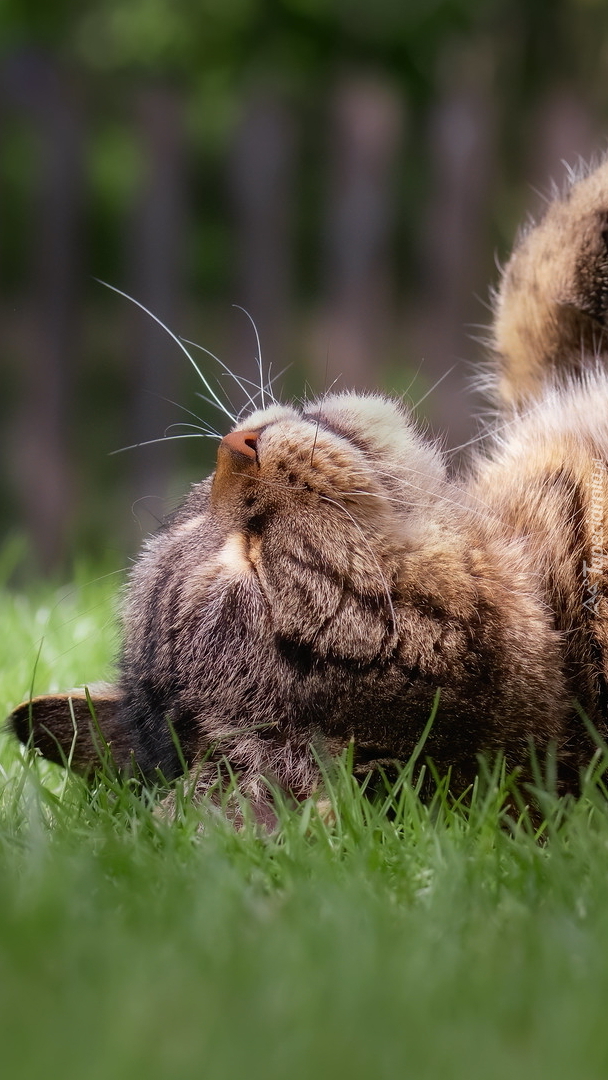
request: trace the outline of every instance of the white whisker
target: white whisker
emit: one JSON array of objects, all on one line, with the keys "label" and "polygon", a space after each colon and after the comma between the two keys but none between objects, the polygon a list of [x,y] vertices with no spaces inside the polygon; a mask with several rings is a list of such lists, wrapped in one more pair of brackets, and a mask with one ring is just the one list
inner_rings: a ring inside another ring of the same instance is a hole
[{"label": "white whisker", "polygon": [[219,438],[221,438],[220,433],[216,431],[213,427],[190,409],[175,401],[162,395],[157,394],[152,391],[144,390],[144,392],[173,405],[191,416],[201,424],[205,426],[209,432],[211,432]]},{"label": "white whisker", "polygon": [[318,412],[315,434],[310,459],[310,466],[313,467],[313,462],[314,452],[316,447],[323,406],[324,406],[328,393],[327,384],[329,357],[330,345],[328,340],[324,378],[324,390]]},{"label": "white whisker", "polygon": [[141,447],[158,443],[180,439],[195,438],[211,438],[220,440],[221,436],[213,434],[198,433],[168,436],[147,440],[126,446],[110,452],[108,456],[113,456],[135,448]]},{"label": "white whisker", "polygon": [[260,385],[260,393],[262,410],[266,407],[265,402],[263,368],[261,346],[260,340],[256,324],[250,313],[243,307],[237,304],[232,304],[236,309],[240,310],[247,316],[253,327],[257,344],[257,359],[259,371]]},{"label": "white whisker", "polygon": [[[457,489],[462,495],[461,500],[451,498],[437,491],[430,493],[427,489],[408,480],[404,480],[408,487],[425,495],[454,506],[467,513],[474,515],[487,522],[489,516],[501,524],[504,528],[509,529],[517,536],[517,531],[515,526],[501,519],[489,505],[479,498],[468,491]],[[475,498],[485,510],[478,510],[466,503],[469,498]],[[402,505],[402,500],[382,494],[378,496],[388,501]],[[401,480],[403,479],[385,472],[379,474],[390,479]],[[362,492],[359,494],[376,494],[372,493]]]},{"label": "white whisker", "polygon": [[183,352],[186,356],[197,373],[203,384],[213,399],[213,404],[217,407],[234,423],[234,416],[230,413],[209,383],[179,337],[175,334],[155,315],[139,301],[122,290],[100,279],[95,278],[96,281],[129,301],[139,308],[161,327]]},{"label": "white whisker", "polygon": [[220,365],[224,370],[236,383],[240,389],[246,396],[251,406],[255,408],[255,400],[246,389],[244,383],[248,383],[253,386],[257,386],[257,384],[238,376],[216,355],[208,349],[200,344],[185,338],[181,338],[182,341],[202,351]]},{"label": "white whisker", "polygon": [[424,358],[422,358],[417,368],[406,389],[399,395],[402,399],[406,397],[417,379],[421,369],[424,362]]},{"label": "white whisker", "polygon": [[450,368],[446,370],[426,392],[412,407],[416,410],[425,399],[440,385],[442,381],[450,375],[457,365],[453,364]]},{"label": "white whisker", "polygon": [[272,365],[272,361],[269,367],[269,373],[266,385],[275,403],[279,403],[278,399],[275,397],[273,387],[277,380],[289,370],[293,366],[291,362],[287,364],[274,376],[270,379],[270,372]]},{"label": "white whisker", "polygon": [[273,404],[278,404],[274,394],[272,386],[273,379],[271,378],[272,362],[271,360],[268,367],[268,372],[266,384],[267,391],[270,398]]},{"label": "white whisker", "polygon": [[[195,390],[195,396],[201,400],[213,406],[214,405],[214,401],[206,395],[199,392]],[[238,416],[233,416],[235,417],[231,417],[231,421],[233,424],[237,422]]]},{"label": "white whisker", "polygon": [[[445,452],[452,455],[486,438],[498,437],[499,433],[514,425],[519,423],[523,416],[519,413],[504,423],[497,426],[491,426],[487,430],[472,438],[466,442]],[[542,399],[526,410],[526,416],[531,414],[545,404],[545,398],[540,398]]]},{"label": "white whisker", "polygon": [[194,424],[180,421],[170,424],[165,430],[165,436],[167,432],[177,428],[190,429],[194,431],[202,433],[208,437],[220,439],[223,437],[220,434],[205,426],[206,425]]},{"label": "white whisker", "polygon": [[[481,505],[489,513],[496,517],[495,513],[492,507],[481,498],[469,490],[462,489],[453,485],[453,490],[463,494],[464,499],[473,499]],[[428,475],[422,470],[417,470],[407,466],[403,466],[407,472],[411,473],[416,476],[424,477]],[[383,470],[379,470],[379,475],[391,479],[399,481],[402,478]],[[410,481],[405,480],[405,483],[410,484]],[[462,505],[465,506],[467,502],[463,502]]]}]

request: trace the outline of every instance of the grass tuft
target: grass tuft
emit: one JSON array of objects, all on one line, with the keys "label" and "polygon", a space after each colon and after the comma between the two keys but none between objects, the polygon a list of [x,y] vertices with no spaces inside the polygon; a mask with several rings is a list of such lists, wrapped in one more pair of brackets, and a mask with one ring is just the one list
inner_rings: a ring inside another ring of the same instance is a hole
[{"label": "grass tuft", "polygon": [[[528,796],[500,765],[483,769],[466,799],[451,799],[446,779],[438,779],[430,802],[418,797],[424,779],[411,765],[369,800],[355,779],[348,753],[325,772],[325,801],[311,799],[295,807],[277,796],[278,828],[264,835],[249,817],[238,833],[211,804],[195,806],[178,789],[174,821],[157,814],[157,801],[134,782],[120,786],[108,775],[92,785],[26,754],[6,735],[0,744],[0,1033],[5,1076],[209,1078],[403,1077],[496,1080],[509,1077],[595,1080],[608,1072],[608,1033],[604,1016],[608,990],[608,817],[605,780],[606,756],[601,746],[587,772],[582,798],[559,800],[546,777],[539,777],[535,795],[544,818],[529,813]],[[64,688],[109,677],[115,646],[116,585],[111,578],[89,581],[84,570],[69,591],[33,586],[27,594],[3,593],[1,619],[5,655],[0,684],[5,713],[30,693]]]}]

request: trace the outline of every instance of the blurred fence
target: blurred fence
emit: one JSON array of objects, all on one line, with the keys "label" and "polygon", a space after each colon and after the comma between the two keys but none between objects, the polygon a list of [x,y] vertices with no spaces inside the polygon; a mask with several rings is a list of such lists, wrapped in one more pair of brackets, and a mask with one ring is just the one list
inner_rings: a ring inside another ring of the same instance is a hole
[{"label": "blurred fence", "polygon": [[[330,385],[409,391],[415,399],[437,384],[424,406],[434,426],[455,446],[470,436],[472,401],[464,389],[480,353],[471,324],[489,321],[488,286],[496,277],[494,255],[506,256],[509,235],[523,210],[540,204],[530,187],[563,176],[562,162],[596,150],[601,121],[579,88],[556,79],[536,101],[512,162],[490,64],[467,65],[466,52],[445,64],[427,106],[421,110],[392,77],[350,67],[336,75],[303,106],[264,78],[247,83],[220,147],[206,156],[197,138],[186,93],[167,80],[130,79],[120,100],[103,101],[51,51],[20,49],[6,55],[0,68],[0,256],[2,334],[0,379],[5,475],[0,494],[4,531],[25,530],[41,567],[55,569],[81,544],[96,552],[134,544],[132,502],[158,496],[161,509],[139,519],[144,532],[161,513],[173,477],[178,485],[210,468],[213,447],[202,440],[168,442],[109,459],[112,449],[161,437],[173,422],[197,422],[178,406],[210,418],[185,359],[153,320],[91,279],[102,276],[137,299],[175,331],[213,351],[242,379],[257,379],[252,326],[231,304],[243,305],[257,322],[266,367],[277,373],[291,362],[286,391],[303,395],[305,381],[319,391]],[[212,379],[229,382],[202,352],[196,357]],[[229,391],[235,411],[245,403],[235,383]]]}]

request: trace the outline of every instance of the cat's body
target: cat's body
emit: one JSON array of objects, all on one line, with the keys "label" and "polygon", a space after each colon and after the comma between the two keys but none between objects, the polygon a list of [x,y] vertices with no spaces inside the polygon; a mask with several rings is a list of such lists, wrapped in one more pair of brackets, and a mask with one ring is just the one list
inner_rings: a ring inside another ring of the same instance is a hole
[{"label": "cat's body", "polygon": [[[608,165],[603,165],[552,205],[542,223],[522,240],[505,271],[495,326],[496,397],[503,404],[491,446],[476,456],[464,480],[450,478],[442,456],[401,405],[379,396],[333,395],[301,409],[277,405],[248,415],[220,444],[215,476],[194,487],[183,505],[148,543],[132,573],[124,619],[124,646],[117,689],[96,698],[98,722],[119,764],[126,767],[132,754],[144,775],[181,773],[179,746],[188,766],[201,765],[200,788],[217,778],[217,762],[225,761],[245,793],[261,806],[269,779],[301,798],[318,783],[318,758],[354,743],[355,766],[361,771],[410,757],[440,692],[437,713],[423,751],[460,791],[475,777],[479,754],[504,753],[508,767],[528,771],[532,741],[540,758],[554,746],[562,789],[574,789],[594,747],[579,713],[583,710],[602,735],[608,731],[608,603],[603,591],[608,497],[608,366],[603,331],[606,314]],[[49,758],[67,754],[74,737],[70,714],[59,698],[40,698],[17,709],[13,726],[25,741],[30,733]],[[87,703],[73,698],[80,729],[72,759],[83,769],[95,759]]]}]

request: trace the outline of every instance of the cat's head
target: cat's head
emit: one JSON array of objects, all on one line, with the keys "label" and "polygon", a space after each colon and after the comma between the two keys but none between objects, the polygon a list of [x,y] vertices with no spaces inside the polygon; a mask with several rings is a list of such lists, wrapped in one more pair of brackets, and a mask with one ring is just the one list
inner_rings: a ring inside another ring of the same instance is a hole
[{"label": "cat's head", "polygon": [[172,622],[178,605],[184,618],[186,610],[223,619],[229,596],[237,620],[247,609],[271,627],[274,637],[311,646],[318,658],[330,655],[368,662],[378,656],[390,625],[395,578],[405,553],[417,546],[444,474],[443,462],[433,445],[423,439],[402,406],[386,398],[345,393],[299,409],[277,405],[251,414],[220,441],[214,477],[195,488],[177,515],[151,542],[135,572],[127,614],[127,639],[137,639],[150,613],[174,587]]},{"label": "cat's head", "polygon": [[[226,538],[221,549],[233,566],[257,576],[262,591],[271,604],[276,631],[314,642],[320,654],[337,646],[339,636],[341,655],[371,655],[360,599],[388,605],[397,566],[409,544],[416,544],[417,524],[430,505],[444,468],[433,448],[421,440],[407,415],[392,400],[348,394],[333,397],[299,411],[279,406],[252,414],[221,441],[209,501],[209,511]],[[339,611],[348,625],[338,634]],[[359,619],[349,603],[350,595],[359,609]]]},{"label": "cat's head", "polygon": [[[444,475],[443,461],[434,446],[420,434],[403,406],[380,396],[334,395],[300,409],[278,405],[251,413],[220,441],[215,474],[194,488],[180,509],[149,542],[134,569],[125,610],[125,638],[120,689],[122,731],[137,716],[138,732],[130,747],[147,767],[170,753],[165,721],[169,716],[191,760],[198,754],[197,739],[217,737],[234,725],[259,729],[284,720],[293,727],[304,716],[319,724],[336,707],[346,719],[363,674],[389,658],[397,638],[394,603],[399,568],[405,553],[416,547]],[[31,727],[49,723],[42,698],[27,713]]]}]

